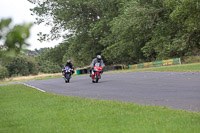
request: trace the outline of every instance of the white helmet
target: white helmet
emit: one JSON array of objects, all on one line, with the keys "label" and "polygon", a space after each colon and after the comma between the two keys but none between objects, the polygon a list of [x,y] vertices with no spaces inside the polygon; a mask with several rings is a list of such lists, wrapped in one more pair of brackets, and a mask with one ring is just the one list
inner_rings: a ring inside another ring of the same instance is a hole
[{"label": "white helmet", "polygon": [[71,60],[67,60],[67,63],[71,63]]},{"label": "white helmet", "polygon": [[97,55],[97,61],[100,62],[102,58],[101,55]]}]

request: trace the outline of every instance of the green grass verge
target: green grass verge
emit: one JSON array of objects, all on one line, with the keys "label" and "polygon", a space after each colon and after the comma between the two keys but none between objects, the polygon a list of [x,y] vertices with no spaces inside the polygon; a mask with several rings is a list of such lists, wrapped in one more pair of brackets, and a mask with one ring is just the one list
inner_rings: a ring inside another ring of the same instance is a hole
[{"label": "green grass verge", "polygon": [[168,72],[200,72],[200,63],[195,63],[191,64],[187,64],[175,65],[167,66],[155,67],[147,68],[135,69],[123,70],[115,71],[111,71],[108,73],[117,72],[134,72],[149,71],[153,71]]},{"label": "green grass verge", "polygon": [[7,80],[9,81],[3,81],[5,80],[0,81],[0,84],[5,84],[15,82],[28,81],[39,80],[50,79],[61,78],[61,76],[46,76],[44,77],[38,77],[27,79],[18,80],[14,80],[11,78]]},{"label": "green grass verge", "polygon": [[168,109],[167,107],[145,106],[129,103],[125,103],[113,101],[92,100],[81,98],[55,95],[48,93],[44,93],[23,85],[9,85],[5,86],[0,86],[0,133],[56,133],[54,132],[63,133],[134,133],[132,132],[149,133],[200,133],[200,113],[190,112],[185,111]]},{"label": "green grass verge", "polygon": [[[62,75],[58,76],[48,76],[42,77],[38,77],[27,79],[18,80],[14,80],[11,78],[7,80],[9,81],[3,81],[5,80],[0,81],[0,84],[6,84],[16,82],[20,82],[29,81],[40,80],[53,79],[58,78],[62,78]],[[73,75],[73,77],[77,76],[79,75]]]}]

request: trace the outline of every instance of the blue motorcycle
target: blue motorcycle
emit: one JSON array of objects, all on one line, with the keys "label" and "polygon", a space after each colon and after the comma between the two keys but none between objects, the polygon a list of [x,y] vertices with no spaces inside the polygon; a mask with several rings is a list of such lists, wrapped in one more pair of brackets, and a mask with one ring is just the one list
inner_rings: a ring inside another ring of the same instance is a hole
[{"label": "blue motorcycle", "polygon": [[65,81],[65,83],[69,83],[71,78],[72,73],[72,69],[70,67],[66,66],[62,71],[63,73],[63,77]]}]

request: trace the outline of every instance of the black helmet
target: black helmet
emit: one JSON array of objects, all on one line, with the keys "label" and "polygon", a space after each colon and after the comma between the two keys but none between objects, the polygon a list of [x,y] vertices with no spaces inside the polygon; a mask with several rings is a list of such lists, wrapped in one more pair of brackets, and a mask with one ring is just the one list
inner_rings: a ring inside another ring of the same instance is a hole
[{"label": "black helmet", "polygon": [[100,62],[102,58],[101,55],[97,55],[97,61]]},{"label": "black helmet", "polygon": [[71,60],[67,60],[67,64],[71,63]]}]

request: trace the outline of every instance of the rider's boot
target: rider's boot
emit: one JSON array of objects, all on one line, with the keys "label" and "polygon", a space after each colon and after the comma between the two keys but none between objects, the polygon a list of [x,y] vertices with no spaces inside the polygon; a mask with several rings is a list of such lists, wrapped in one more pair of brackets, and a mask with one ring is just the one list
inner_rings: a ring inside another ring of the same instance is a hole
[{"label": "rider's boot", "polygon": [[89,75],[91,78],[91,71]]},{"label": "rider's boot", "polygon": [[65,77],[63,72],[62,77],[64,78]]}]

